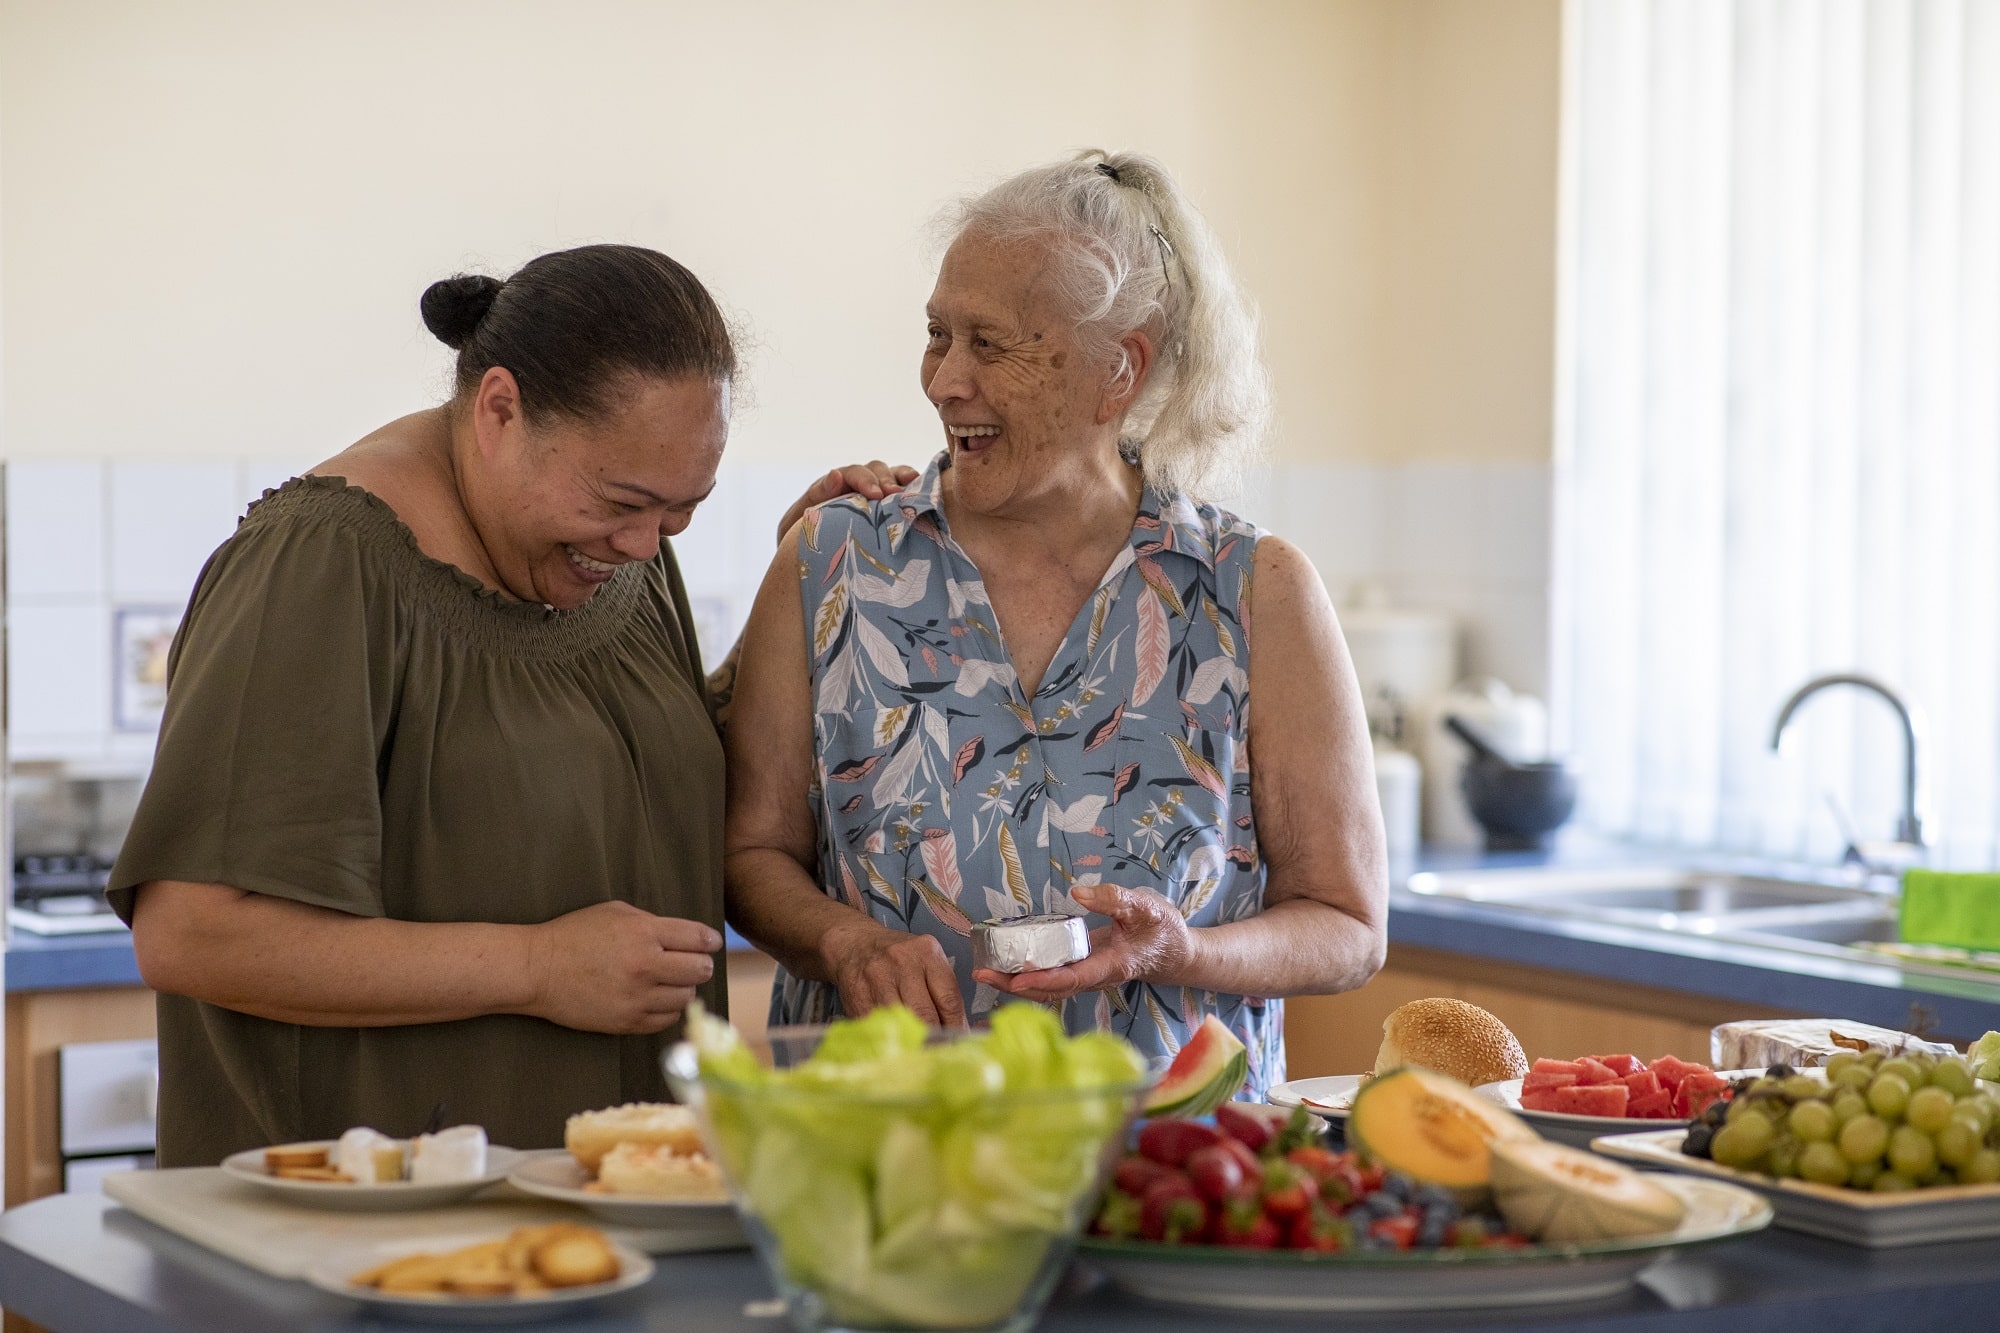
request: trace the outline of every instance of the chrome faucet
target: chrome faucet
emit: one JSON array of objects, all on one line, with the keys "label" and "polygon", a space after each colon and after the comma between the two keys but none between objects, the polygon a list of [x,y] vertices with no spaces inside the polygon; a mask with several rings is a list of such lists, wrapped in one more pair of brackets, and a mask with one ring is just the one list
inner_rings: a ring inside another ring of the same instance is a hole
[{"label": "chrome faucet", "polygon": [[[1788,698],[1779,711],[1771,736],[1770,747],[1774,751],[1778,750],[1786,728],[1796,710],[1810,697],[1826,687],[1838,685],[1854,686],[1878,695],[1894,710],[1900,722],[1905,742],[1903,808],[1896,828],[1896,842],[1919,852],[1923,847],[1922,822],[1918,812],[1918,725],[1911,709],[1893,689],[1873,677],[1851,673],[1835,673],[1815,677],[1804,684]],[[1860,857],[1859,846],[1849,848],[1850,856]]]}]

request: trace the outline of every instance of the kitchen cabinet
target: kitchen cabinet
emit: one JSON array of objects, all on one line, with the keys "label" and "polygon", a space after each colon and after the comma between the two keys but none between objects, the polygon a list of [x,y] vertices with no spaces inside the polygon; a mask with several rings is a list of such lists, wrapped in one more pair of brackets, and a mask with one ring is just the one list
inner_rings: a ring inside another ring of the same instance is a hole
[{"label": "kitchen cabinet", "polygon": [[1715,1024],[1741,1019],[1802,1016],[1794,1012],[1432,949],[1392,944],[1384,968],[1367,986],[1341,995],[1296,997],[1285,1002],[1288,1078],[1361,1073],[1373,1068],[1387,1014],[1408,1001],[1435,996],[1461,999],[1492,1012],[1515,1033],[1530,1060],[1541,1057],[1568,1059],[1581,1054],[1629,1052],[1647,1060],[1669,1053],[1706,1063],[1709,1031]]},{"label": "kitchen cabinet", "polygon": [[74,1043],[144,1038],[155,1036],[154,992],[143,987],[105,987],[16,992],[6,996],[6,1166],[5,1197],[8,1208],[61,1190],[57,1060],[60,1047]]}]

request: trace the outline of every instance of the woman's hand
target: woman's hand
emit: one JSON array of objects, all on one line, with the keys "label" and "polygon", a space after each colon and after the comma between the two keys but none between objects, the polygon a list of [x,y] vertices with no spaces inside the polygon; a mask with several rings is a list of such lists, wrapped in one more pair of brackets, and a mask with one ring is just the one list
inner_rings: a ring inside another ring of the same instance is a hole
[{"label": "woman's hand", "polygon": [[901,1003],[930,1025],[945,1027],[965,1027],[965,1010],[956,975],[940,944],[933,937],[902,932],[866,919],[828,931],[821,948],[827,969],[838,988],[844,1014],[856,1018],[879,1006]]},{"label": "woman's hand", "polygon": [[1175,977],[1188,966],[1198,947],[1192,931],[1173,903],[1155,891],[1100,884],[1075,886],[1070,895],[1086,909],[1107,916],[1110,923],[1091,932],[1091,952],[1080,961],[1061,967],[1008,974],[983,969],[973,972],[973,979],[1013,996],[1044,1003],[1064,1000],[1081,993],[1112,988],[1134,980],[1160,980]]},{"label": "woman's hand", "polygon": [[535,927],[529,963],[535,999],[525,1011],[571,1029],[616,1034],[655,1033],[666,1029],[679,1019],[699,987],[714,975],[713,954],[724,945],[719,932],[699,922],[653,915],[625,902],[610,901],[574,911]]},{"label": "woman's hand", "polygon": [[872,501],[902,489],[921,474],[909,466],[890,466],[877,459],[865,464],[855,464],[833,469],[810,486],[803,496],[786,511],[777,528],[777,539],[781,543],[792,527],[808,509],[844,494],[857,493]]}]

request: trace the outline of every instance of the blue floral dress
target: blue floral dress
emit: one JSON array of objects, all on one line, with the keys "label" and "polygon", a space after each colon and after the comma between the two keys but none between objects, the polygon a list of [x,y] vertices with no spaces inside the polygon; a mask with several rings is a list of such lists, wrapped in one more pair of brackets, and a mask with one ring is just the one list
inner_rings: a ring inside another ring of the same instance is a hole
[{"label": "blue floral dress", "polygon": [[[819,873],[824,891],[892,928],[936,937],[954,966],[975,1019],[1000,996],[971,982],[971,923],[1038,912],[1085,913],[1067,890],[1098,881],[1162,893],[1197,927],[1238,921],[1262,910],[1265,880],[1252,814],[1247,682],[1251,578],[1260,530],[1225,511],[1146,491],[1131,536],[1070,628],[1032,698],[1021,690],[977,569],[950,536],[940,501],[943,455],[909,491],[873,503],[847,496],[808,513],[798,551],[813,692],[817,757],[810,797],[819,833]],[[1281,1001],[1135,982],[1064,1002],[1068,1030],[1111,1029],[1151,1056],[1171,1056],[1210,1012],[1246,1042],[1252,1097],[1284,1078]],[[770,1018],[774,1024],[821,1023],[840,1014],[837,988],[779,971]]]}]

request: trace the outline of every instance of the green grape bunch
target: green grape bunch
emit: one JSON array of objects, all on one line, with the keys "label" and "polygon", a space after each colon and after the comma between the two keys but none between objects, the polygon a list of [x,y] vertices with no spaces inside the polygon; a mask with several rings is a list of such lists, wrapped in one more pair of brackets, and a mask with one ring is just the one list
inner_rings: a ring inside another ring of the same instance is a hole
[{"label": "green grape bunch", "polygon": [[1827,1062],[1822,1080],[1779,1063],[1760,1076],[1736,1081],[1730,1099],[1712,1104],[1690,1127],[1681,1151],[1732,1168],[1823,1185],[1888,1192],[1947,1185],[2000,1182],[2000,1097],[1978,1085],[1974,1064],[1964,1057],[1871,1050],[1839,1052]]}]

